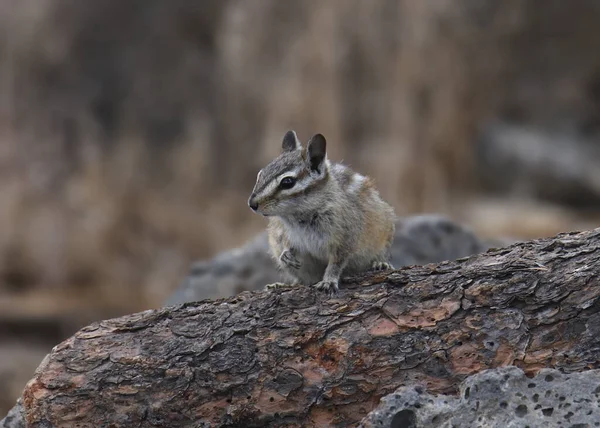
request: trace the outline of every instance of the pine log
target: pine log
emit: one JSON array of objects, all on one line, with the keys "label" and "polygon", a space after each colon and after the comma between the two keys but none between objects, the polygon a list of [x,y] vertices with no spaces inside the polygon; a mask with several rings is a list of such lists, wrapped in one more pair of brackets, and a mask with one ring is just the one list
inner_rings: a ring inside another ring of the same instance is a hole
[{"label": "pine log", "polygon": [[562,234],[556,237],[521,243],[458,260],[347,279],[333,298],[303,286],[289,290],[246,292],[230,298],[152,310],[90,325],[53,349],[23,391],[24,416],[30,427],[154,427],[353,426],[378,404],[379,399],[402,385],[421,384],[427,392],[453,394],[464,377],[488,368],[515,365],[532,375],[545,366],[571,373],[600,367],[600,229],[586,232]]}]

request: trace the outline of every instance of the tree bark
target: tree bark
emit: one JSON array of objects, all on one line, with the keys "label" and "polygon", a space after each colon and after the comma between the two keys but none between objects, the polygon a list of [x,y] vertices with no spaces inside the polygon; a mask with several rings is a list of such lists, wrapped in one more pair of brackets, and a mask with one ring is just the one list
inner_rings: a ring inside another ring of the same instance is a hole
[{"label": "tree bark", "polygon": [[460,380],[484,369],[515,364],[531,375],[546,366],[570,372],[600,367],[600,229],[512,245],[468,258],[348,279],[332,299],[307,287],[271,292],[246,292],[231,298],[154,310],[93,324],[54,348],[28,384],[22,398],[27,425],[33,427],[230,426],[353,426],[377,405],[379,398],[402,385],[421,383],[430,393],[454,393]]}]

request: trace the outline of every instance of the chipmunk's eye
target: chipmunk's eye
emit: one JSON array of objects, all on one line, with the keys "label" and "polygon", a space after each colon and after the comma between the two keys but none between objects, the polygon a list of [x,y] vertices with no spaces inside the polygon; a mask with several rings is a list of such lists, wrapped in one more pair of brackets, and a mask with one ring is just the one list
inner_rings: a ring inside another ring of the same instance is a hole
[{"label": "chipmunk's eye", "polygon": [[282,189],[288,189],[292,188],[295,184],[296,183],[296,179],[294,177],[288,176],[289,177],[284,177],[281,181],[279,187]]}]

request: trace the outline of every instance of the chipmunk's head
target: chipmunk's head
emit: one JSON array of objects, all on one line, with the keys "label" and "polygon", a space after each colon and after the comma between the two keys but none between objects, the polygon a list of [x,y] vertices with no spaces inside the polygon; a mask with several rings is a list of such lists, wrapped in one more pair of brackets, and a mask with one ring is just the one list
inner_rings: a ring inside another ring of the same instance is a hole
[{"label": "chipmunk's head", "polygon": [[249,208],[266,216],[289,216],[302,212],[316,211],[323,200],[323,187],[329,179],[329,162],[326,156],[326,141],[324,135],[316,134],[309,140],[306,149],[303,148],[294,131],[288,131],[283,138],[282,145],[282,153],[270,163],[258,172],[257,181],[248,202]]}]

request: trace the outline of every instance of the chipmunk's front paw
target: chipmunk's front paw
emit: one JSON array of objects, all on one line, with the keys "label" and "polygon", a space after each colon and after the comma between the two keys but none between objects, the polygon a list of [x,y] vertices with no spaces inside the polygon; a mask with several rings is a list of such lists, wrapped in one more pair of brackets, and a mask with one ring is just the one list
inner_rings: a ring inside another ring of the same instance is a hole
[{"label": "chipmunk's front paw", "polygon": [[276,282],[276,283],[267,284],[265,287],[265,290],[286,289],[295,287],[298,284],[289,284],[280,282]]},{"label": "chipmunk's front paw", "polygon": [[338,281],[323,280],[313,285],[314,288],[320,291],[323,291],[331,295],[335,294],[339,289],[338,285]]},{"label": "chipmunk's front paw", "polygon": [[386,262],[379,261],[375,261],[372,263],[371,270],[374,271],[378,271],[393,270],[394,268],[390,263]]},{"label": "chipmunk's front paw", "polygon": [[293,269],[298,269],[302,266],[301,265],[300,261],[297,259],[292,250],[284,250],[280,256],[280,261],[287,266]]}]

